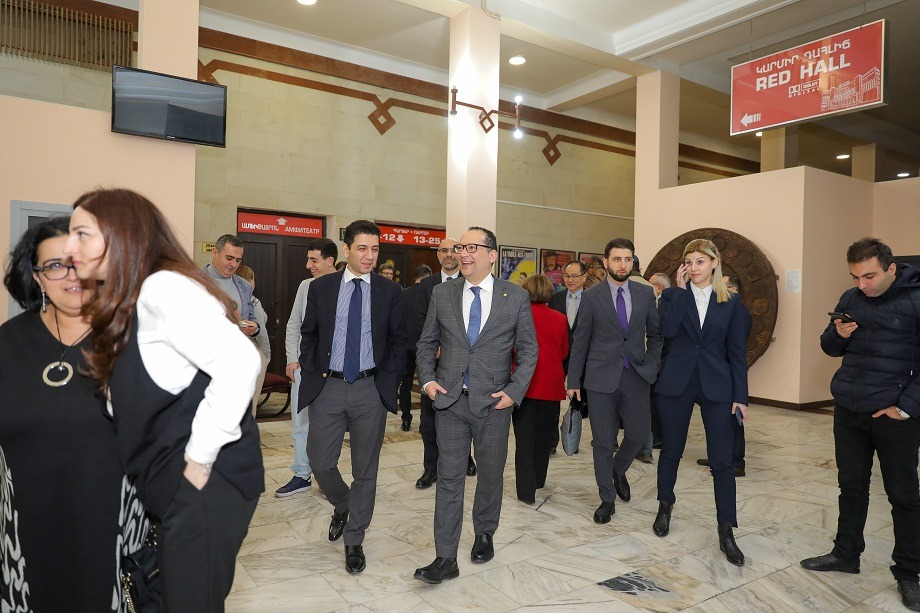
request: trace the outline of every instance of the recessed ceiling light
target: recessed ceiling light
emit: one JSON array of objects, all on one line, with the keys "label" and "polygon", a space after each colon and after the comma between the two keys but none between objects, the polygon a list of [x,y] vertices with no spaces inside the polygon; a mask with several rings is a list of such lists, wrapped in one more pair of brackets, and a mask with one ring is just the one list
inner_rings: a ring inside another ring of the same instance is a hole
[{"label": "recessed ceiling light", "polygon": [[902,173],[898,173],[897,176],[899,178],[905,178],[910,176],[910,173],[908,172],[900,172]]},{"label": "recessed ceiling light", "polygon": [[841,160],[845,160],[850,158],[851,157],[850,154],[841,154],[836,156],[836,159]]},{"label": "recessed ceiling light", "polygon": [[512,65],[523,65],[526,61],[526,57],[519,55],[511,56],[508,61]]},{"label": "recessed ceiling light", "polygon": [[318,0],[297,0],[297,2],[303,5],[315,5],[317,1]]},{"label": "recessed ceiling light", "polygon": [[762,131],[759,131],[755,133],[756,138],[757,137],[762,137],[763,133]]}]

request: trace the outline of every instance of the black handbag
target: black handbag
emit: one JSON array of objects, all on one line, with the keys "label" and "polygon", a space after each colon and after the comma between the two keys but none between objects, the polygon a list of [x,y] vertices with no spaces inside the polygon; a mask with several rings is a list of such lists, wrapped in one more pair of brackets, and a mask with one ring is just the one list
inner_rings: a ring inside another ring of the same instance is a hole
[{"label": "black handbag", "polygon": [[162,581],[156,555],[156,525],[151,523],[147,538],[143,546],[135,552],[124,555],[121,560],[121,570],[123,595],[129,613],[161,613],[165,611],[162,595]]}]

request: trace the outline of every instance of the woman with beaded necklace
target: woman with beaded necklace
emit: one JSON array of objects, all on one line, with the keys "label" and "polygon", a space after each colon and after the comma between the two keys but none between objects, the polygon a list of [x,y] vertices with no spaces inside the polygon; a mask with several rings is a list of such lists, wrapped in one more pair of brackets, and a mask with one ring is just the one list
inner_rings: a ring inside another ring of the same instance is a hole
[{"label": "woman with beaded necklace", "polygon": [[84,366],[82,350],[89,346],[90,322],[80,313],[88,295],[63,252],[70,217],[56,217],[28,229],[11,254],[4,281],[11,296],[26,311],[0,326],[0,572],[4,585],[0,586],[0,609],[18,611],[124,611],[119,578],[120,556],[141,547],[148,525],[131,483],[125,478],[119,462],[113,425],[104,412],[104,402],[96,393],[96,382],[82,374]]}]

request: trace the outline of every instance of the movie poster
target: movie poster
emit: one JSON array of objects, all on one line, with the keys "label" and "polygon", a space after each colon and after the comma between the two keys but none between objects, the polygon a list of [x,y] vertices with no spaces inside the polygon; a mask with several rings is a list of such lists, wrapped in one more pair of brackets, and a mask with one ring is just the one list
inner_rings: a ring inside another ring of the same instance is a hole
[{"label": "movie poster", "polygon": [[550,249],[542,249],[540,255],[541,266],[540,266],[542,274],[548,277],[553,284],[555,290],[561,290],[564,286],[562,277],[565,266],[576,259],[576,255],[574,251],[566,251]]},{"label": "movie poster", "polygon": [[537,248],[528,248],[508,246],[500,246],[499,250],[498,269],[498,274],[499,278],[510,281],[519,285],[528,277],[536,272]]}]

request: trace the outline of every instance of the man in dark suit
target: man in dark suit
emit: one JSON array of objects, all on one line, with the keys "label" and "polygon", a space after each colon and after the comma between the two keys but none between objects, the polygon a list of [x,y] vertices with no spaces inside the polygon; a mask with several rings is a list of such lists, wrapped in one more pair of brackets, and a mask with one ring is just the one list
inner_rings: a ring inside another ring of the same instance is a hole
[{"label": "man in dark suit", "polygon": [[[663,339],[660,333],[655,295],[652,287],[628,280],[633,266],[634,247],[629,239],[617,238],[607,242],[604,263],[608,273],[608,281],[585,291],[579,312],[568,369],[568,395],[580,398],[579,382],[583,381],[590,405],[589,417],[594,440],[593,447],[595,476],[602,502],[594,514],[594,522],[601,524],[609,522],[615,511],[616,495],[625,501],[630,501],[630,489],[625,474],[650,432],[650,386],[655,382],[660,364]],[[613,446],[621,421],[625,432],[623,442],[614,457]]]},{"label": "man in dark suit", "polygon": [[[439,456],[434,528],[437,558],[429,565],[416,570],[415,577],[431,584],[458,576],[457,555],[463,515],[466,460],[474,440],[479,468],[473,511],[475,538],[470,557],[474,563],[485,562],[495,557],[492,538],[498,526],[512,409],[523,400],[536,365],[537,343],[528,292],[518,286],[492,276],[491,271],[497,256],[497,241],[492,231],[472,226],[453,248],[459,256],[463,278],[443,283],[434,289],[427,317],[418,345],[419,382],[436,409]],[[517,366],[512,374],[512,356]]]},{"label": "man in dark suit", "polygon": [[[344,534],[347,571],[354,574],[363,571],[366,565],[362,542],[373,515],[379,459],[388,411],[397,413],[397,388],[405,366],[407,339],[402,291],[398,284],[373,273],[378,258],[380,229],[373,222],[360,220],[347,225],[342,249],[348,265],[343,272],[326,275],[312,282],[303,319],[300,361],[302,376],[298,407],[309,406],[310,429],[307,445],[309,460],[316,480],[334,508],[328,538],[333,542]],[[353,481],[350,489],[345,483],[337,467],[346,428],[349,432]]]},{"label": "man in dark suit", "polygon": [[417,323],[413,308],[419,291],[419,283],[432,274],[431,268],[426,264],[420,264],[414,270],[414,283],[408,287],[403,289],[403,296],[404,308],[408,338],[408,344],[406,364],[404,374],[399,387],[399,404],[402,412],[401,427],[402,431],[410,431],[412,419],[411,408],[411,392],[415,374],[415,365],[416,345],[421,328],[421,325]]},{"label": "man in dark suit", "polygon": [[[458,243],[454,238],[441,239],[437,252],[437,256],[441,265],[441,271],[423,280],[419,285],[419,290],[413,305],[406,305],[414,313],[414,324],[420,332],[425,322],[433,290],[437,285],[458,277],[460,264],[459,255],[453,252],[453,246]],[[437,467],[439,455],[436,436],[435,411],[431,399],[422,392],[420,404],[420,432],[424,446],[423,473],[416,483],[416,488],[423,489],[430,487],[437,479]],[[468,459],[467,476],[475,476],[477,469],[471,454]]]},{"label": "man in dark suit", "polygon": [[[578,259],[566,265],[563,271],[563,281],[565,289],[556,293],[550,298],[549,306],[567,316],[569,334],[569,347],[572,347],[574,330],[576,325],[576,318],[587,278],[587,265]],[[559,439],[559,430],[557,426],[553,432],[551,441],[552,445],[551,454],[555,454]],[[567,372],[569,356],[567,355],[563,363],[563,367]]]}]

